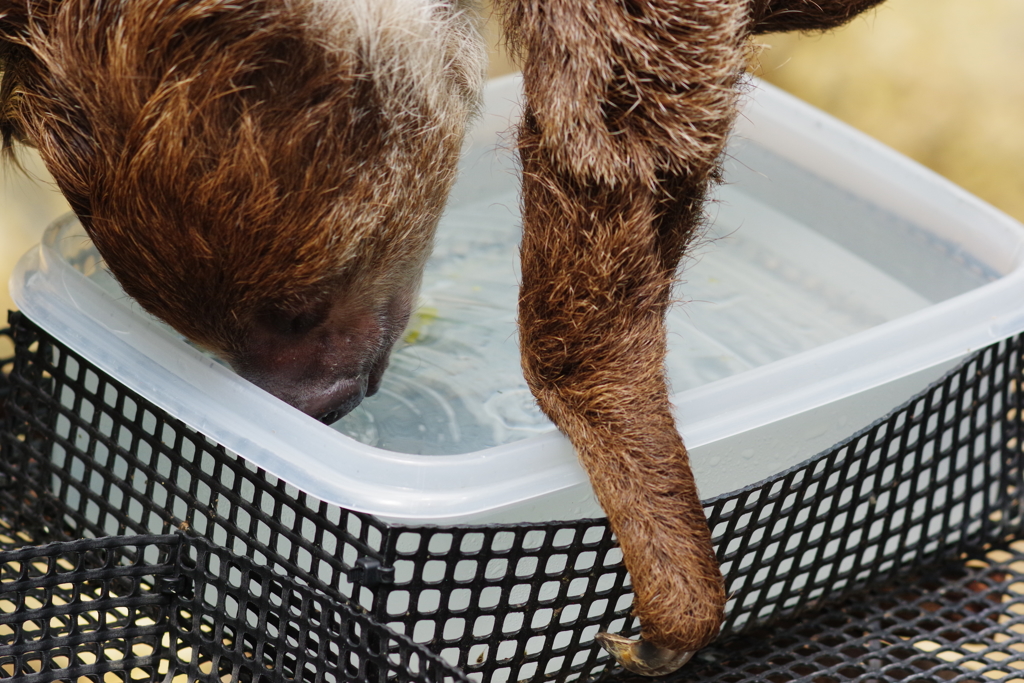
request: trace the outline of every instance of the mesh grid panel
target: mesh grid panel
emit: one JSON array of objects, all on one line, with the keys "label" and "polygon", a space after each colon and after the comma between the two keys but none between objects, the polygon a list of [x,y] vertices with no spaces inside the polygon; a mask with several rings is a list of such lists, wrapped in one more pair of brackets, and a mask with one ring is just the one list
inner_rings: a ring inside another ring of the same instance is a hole
[{"label": "mesh grid panel", "polygon": [[426,683],[469,680],[424,647],[386,628],[369,615],[240,557],[201,538],[186,537],[182,574],[186,587],[174,608],[170,630],[175,642],[175,669],[185,672],[188,680],[296,681],[348,682],[393,680]]},{"label": "mesh grid panel", "polygon": [[[880,683],[892,681],[948,681],[956,683],[979,683],[983,681],[1024,682],[1024,543],[1020,540],[970,552],[950,562],[939,563],[854,593],[830,604],[829,608],[772,623],[772,629],[760,628],[718,643],[714,651],[672,677],[672,683],[719,683],[812,681],[816,683]],[[628,678],[633,683],[650,679]]]},{"label": "mesh grid panel", "polygon": [[200,537],[177,535],[104,537],[0,551],[0,677],[28,682],[85,679],[109,681],[208,681],[237,680],[270,683],[289,681],[406,681],[422,683],[467,679],[424,648],[374,622],[369,616],[214,545]]},{"label": "mesh grid panel", "polygon": [[908,403],[813,460],[746,489],[709,501],[709,523],[733,600],[725,630],[731,631],[806,607],[849,587],[875,582],[899,572],[1015,532],[1021,525],[1021,453],[1019,434],[1021,337],[985,349]]},{"label": "mesh grid panel", "polygon": [[361,556],[380,560],[385,526],[374,518],[321,503],[234,455],[115,382],[28,323],[18,315],[13,334],[19,352],[11,378],[10,427],[3,438],[10,451],[0,469],[7,483],[0,491],[2,509],[21,514],[23,525],[39,528],[35,535],[60,539],[132,534],[165,534],[177,528],[187,529],[237,553],[319,587],[332,595],[366,601],[366,607],[372,607],[372,592],[355,592],[347,577]]},{"label": "mesh grid panel", "polygon": [[[299,593],[312,639],[278,626],[245,643],[223,609],[195,609],[190,634],[218,633],[218,649],[195,659],[174,655],[196,676],[213,672],[243,680],[256,671],[286,672],[297,680],[322,680],[327,673],[352,681],[462,676],[411,645],[416,642],[477,681],[593,680],[619,676],[593,639],[601,629],[636,635],[629,579],[606,520],[469,527],[417,527],[393,525],[318,501],[233,455],[117,383],[17,314],[11,321],[17,351],[5,426],[0,438],[0,512],[37,541],[183,532],[208,542],[203,556],[261,578],[240,582],[212,570],[191,580],[238,606],[269,581],[289,581]],[[808,614],[963,552],[1012,537],[1020,527],[1019,383],[1024,340],[1015,337],[986,349],[893,413],[810,461],[756,485],[706,502],[706,511],[731,598],[722,640],[699,654],[680,676],[737,656],[738,646],[765,627]],[[345,605],[392,644],[372,650],[386,659],[365,656],[330,669],[317,669],[316,660],[338,661],[329,612]],[[754,669],[729,680],[758,680]]]},{"label": "mesh grid panel", "polygon": [[0,420],[3,420],[3,412],[7,397],[9,393],[9,385],[8,375],[13,367],[14,359],[14,355],[13,340],[11,336],[9,328],[0,328]]},{"label": "mesh grid panel", "polygon": [[628,616],[633,599],[621,555],[605,520],[582,520],[575,523],[563,523],[426,528],[396,527],[390,538],[389,558],[395,557],[396,583],[388,592],[381,618],[417,640],[427,640],[468,673],[480,672],[486,680],[506,681],[539,680],[598,672],[606,666],[607,657],[593,639],[601,631],[637,630],[637,622]]},{"label": "mesh grid panel", "polygon": [[0,552],[0,677],[31,683],[69,677],[60,672],[73,669],[77,675],[124,681],[156,679],[171,597],[160,591],[161,579],[174,572],[176,543],[160,544],[169,538],[148,536],[129,538],[110,537],[96,540],[67,542]]}]

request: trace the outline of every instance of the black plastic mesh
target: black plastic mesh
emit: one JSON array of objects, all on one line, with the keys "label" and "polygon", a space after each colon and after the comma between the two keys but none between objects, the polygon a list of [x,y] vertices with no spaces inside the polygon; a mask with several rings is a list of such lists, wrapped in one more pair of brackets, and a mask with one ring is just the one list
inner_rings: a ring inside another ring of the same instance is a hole
[{"label": "black plastic mesh", "polygon": [[[73,669],[78,676],[102,676],[104,680],[151,680],[156,677],[171,598],[160,590],[164,578],[173,573],[176,544],[165,544],[168,538],[150,536],[129,538],[110,537],[96,540],[67,542],[0,552],[0,677],[31,683],[52,680],[64,670]],[[151,555],[151,564],[142,559],[145,554]]]},{"label": "black plastic mesh", "polygon": [[12,338],[10,328],[3,326],[0,330],[0,377],[2,377],[0,386],[7,386],[7,376],[12,368],[14,360],[14,347]]},{"label": "black plastic mesh", "polygon": [[[234,581],[213,571],[194,579],[233,604],[244,604],[263,581],[287,581],[311,608],[291,626],[256,632],[256,640],[245,641],[228,609],[192,609],[191,629],[232,647],[176,661],[197,676],[205,671],[244,680],[253,671],[276,670],[300,680],[320,680],[319,660],[336,661],[336,636],[325,605],[348,605],[376,635],[392,645],[373,647],[385,660],[364,656],[339,674],[342,680],[406,680],[400,661],[425,675],[460,676],[421,651],[398,655],[398,643],[419,643],[476,681],[585,680],[618,676],[592,638],[602,630],[636,634],[628,577],[605,520],[471,527],[411,527],[392,525],[315,500],[234,456],[112,380],[19,315],[11,325],[17,349],[5,429],[0,437],[0,509],[13,527],[41,540],[170,533],[178,528],[208,541],[204,556],[260,577],[259,582]],[[863,591],[992,543],[1008,543],[1021,527],[1019,416],[1022,338],[1010,339],[984,350],[907,404],[824,454],[762,483],[705,503],[731,598],[722,640],[700,653],[675,679],[796,680],[812,669],[800,664],[767,677],[767,648],[743,648],[781,638],[779,647],[790,654],[812,635],[779,632],[784,620],[845,619],[842,605],[884,600]],[[839,660],[813,670],[834,672],[861,656],[817,644]],[[902,680],[875,672],[862,680]]]},{"label": "black plastic mesh", "polygon": [[[816,683],[880,683],[894,681],[951,681],[957,683],[980,683],[985,680],[1018,683],[1024,679],[1024,542],[1013,541],[988,549],[977,549],[953,561],[936,563],[829,602],[828,607],[783,620],[722,641],[671,678],[672,683],[721,683],[806,681]],[[631,676],[622,680],[638,683],[651,680]]]},{"label": "black plastic mesh", "polygon": [[171,633],[175,643],[174,669],[185,672],[189,679],[260,681],[322,681],[329,682],[394,680],[425,683],[467,679],[426,648],[383,627],[368,614],[234,554],[203,539],[189,536],[184,540],[181,601],[176,602],[171,621]]},{"label": "black plastic mesh", "polygon": [[813,460],[746,489],[714,499],[707,504],[709,523],[732,598],[726,631],[738,630],[804,608],[852,587],[873,583],[920,565],[1015,534],[1021,526],[1020,372],[1023,337],[1018,337],[983,350],[908,403]]},{"label": "black plastic mesh", "polygon": [[13,340],[10,334],[9,328],[0,328],[0,420],[3,420],[3,411],[9,391],[10,384],[8,378],[10,372],[13,367],[14,359],[14,353]]},{"label": "black plastic mesh", "polygon": [[104,538],[55,543],[0,552],[0,677],[21,681],[76,680],[82,676],[103,681],[167,680],[242,681],[413,681],[427,683],[448,678],[467,680],[423,647],[384,629],[367,615],[213,545],[201,538],[179,534]]}]

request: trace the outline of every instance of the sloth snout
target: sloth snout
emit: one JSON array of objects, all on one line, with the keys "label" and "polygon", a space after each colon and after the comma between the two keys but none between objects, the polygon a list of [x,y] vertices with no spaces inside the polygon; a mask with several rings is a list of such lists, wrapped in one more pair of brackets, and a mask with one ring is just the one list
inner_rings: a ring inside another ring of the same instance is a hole
[{"label": "sloth snout", "polygon": [[377,331],[356,335],[357,343],[348,343],[349,335],[330,335],[296,336],[284,339],[262,335],[254,335],[249,354],[236,356],[232,364],[239,374],[271,394],[325,424],[332,424],[352,411],[367,397],[377,393],[388,365],[393,335],[384,337]]},{"label": "sloth snout", "polygon": [[332,424],[349,413],[359,405],[367,394],[367,383],[365,378],[339,381],[318,395],[311,396],[307,405],[297,407],[325,424]]},{"label": "sloth snout", "polygon": [[388,365],[389,356],[385,353],[375,363],[367,375],[354,379],[341,380],[312,398],[308,408],[299,408],[325,424],[332,424],[342,418],[353,410],[366,398],[375,395],[379,390],[384,373]]}]

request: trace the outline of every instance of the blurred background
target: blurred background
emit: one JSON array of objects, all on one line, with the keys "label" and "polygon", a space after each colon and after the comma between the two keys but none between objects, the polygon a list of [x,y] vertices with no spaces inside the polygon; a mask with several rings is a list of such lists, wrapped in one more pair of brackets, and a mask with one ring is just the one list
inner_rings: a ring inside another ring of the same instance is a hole
[{"label": "blurred background", "polygon": [[[1019,0],[891,0],[841,29],[821,36],[781,35],[759,37],[751,71],[912,157],[1017,218],[1024,221],[1024,80],[1018,72],[1024,61],[1024,3]],[[29,178],[10,168],[0,169],[0,314],[12,306],[6,283],[17,259],[37,241],[47,223],[68,209],[47,181],[47,174],[31,151],[21,154]],[[493,48],[491,76],[503,75],[514,70],[501,47],[495,20],[490,21],[489,32]]]}]

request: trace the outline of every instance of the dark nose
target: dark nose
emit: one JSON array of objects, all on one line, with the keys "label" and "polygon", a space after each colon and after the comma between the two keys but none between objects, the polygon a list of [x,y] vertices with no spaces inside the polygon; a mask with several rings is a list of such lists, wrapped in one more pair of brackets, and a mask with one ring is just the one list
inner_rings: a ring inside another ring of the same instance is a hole
[{"label": "dark nose", "polygon": [[306,405],[299,408],[326,424],[332,424],[349,413],[359,405],[366,395],[366,381],[354,380],[345,380],[337,383],[320,395],[312,397]]}]

